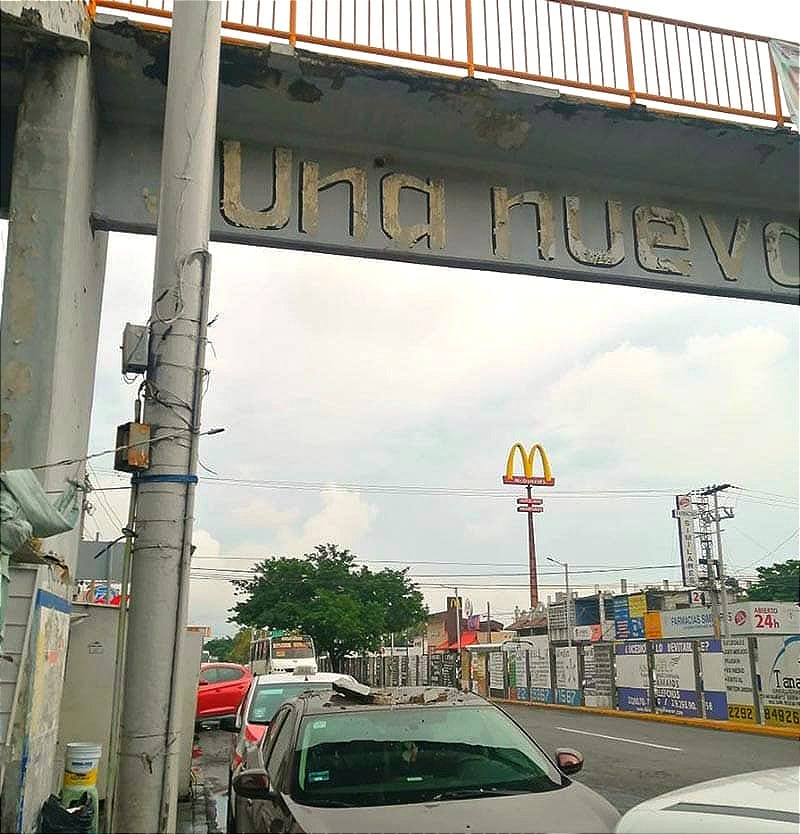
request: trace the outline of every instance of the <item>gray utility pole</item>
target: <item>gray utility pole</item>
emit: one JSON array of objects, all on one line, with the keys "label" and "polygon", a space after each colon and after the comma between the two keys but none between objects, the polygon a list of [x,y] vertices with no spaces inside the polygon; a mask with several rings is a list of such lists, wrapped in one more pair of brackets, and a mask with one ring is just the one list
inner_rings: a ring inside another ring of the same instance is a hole
[{"label": "gray utility pole", "polygon": [[571,647],[573,640],[573,634],[571,620],[571,603],[568,568],[568,563],[559,561],[549,556],[548,555],[547,560],[564,567],[565,577],[566,605],[566,620],[568,644]]},{"label": "gray utility pole", "polygon": [[721,636],[730,637],[730,624],[728,618],[727,591],[724,565],[720,523],[723,518],[734,518],[733,508],[727,507],[720,507],[718,503],[718,493],[733,486],[730,484],[709,486],[699,494],[703,496],[711,495],[713,499],[713,514],[712,518],[715,523],[715,527],[717,551],[717,558],[716,562],[719,576],[721,609]]},{"label": "gray utility pole", "polygon": [[175,3],[170,41],[149,358],[145,392],[145,422],[151,425],[151,437],[176,434],[174,438],[151,444],[149,471],[137,477],[138,492],[123,706],[120,737],[115,829],[121,832],[168,832],[176,829],[180,696],[195,698],[195,692],[181,693],[178,672],[186,618],[201,400],[203,386],[209,282],[208,246],[211,210],[219,67],[221,3],[180,1]]}]

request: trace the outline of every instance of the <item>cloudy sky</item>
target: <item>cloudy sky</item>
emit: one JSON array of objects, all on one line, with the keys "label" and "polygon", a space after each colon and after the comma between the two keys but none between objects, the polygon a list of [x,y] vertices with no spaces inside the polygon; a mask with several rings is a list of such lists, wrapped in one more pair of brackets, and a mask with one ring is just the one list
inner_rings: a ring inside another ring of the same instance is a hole
[{"label": "cloudy sky", "polygon": [[[747,577],[756,566],[798,554],[798,312],[793,307],[565,281],[399,264],[214,244],[210,380],[202,423],[227,429],[201,442],[201,461],[220,477],[289,484],[236,485],[203,480],[196,497],[196,568],[245,569],[260,556],[301,554],[317,543],[332,541],[349,548],[374,567],[410,565],[432,610],[442,609],[447,588],[458,585],[479,610],[490,605],[507,623],[515,606],[527,607],[525,519],[514,508],[515,493],[465,497],[458,489],[501,491],[500,478],[511,442],[545,444],[559,487],[542,491],[547,511],[536,519],[542,596],[562,588],[562,572],[544,556],[570,562],[580,586],[618,588],[621,575],[632,585],[679,577],[677,565],[677,538],[670,494],[724,481],[749,489],[730,495],[737,516],[723,528],[729,570]],[[155,239],[113,234],[110,243],[90,450],[109,447],[117,424],[132,418],[134,390],[119,377],[119,345],[124,322],[148,319]],[[789,4],[766,1],[755,7],[704,4],[703,21],[796,39],[784,26]],[[190,618],[226,634],[231,584],[219,575],[191,583]],[[98,495],[86,536],[115,537],[127,510],[127,492],[115,489]],[[94,481],[105,488],[126,483],[111,471],[110,457],[93,461]],[[598,497],[602,490],[658,490],[651,496]],[[669,14],[699,19],[689,2],[676,2]],[[450,488],[444,495],[407,487]],[[644,0],[628,7],[658,11]]]}]

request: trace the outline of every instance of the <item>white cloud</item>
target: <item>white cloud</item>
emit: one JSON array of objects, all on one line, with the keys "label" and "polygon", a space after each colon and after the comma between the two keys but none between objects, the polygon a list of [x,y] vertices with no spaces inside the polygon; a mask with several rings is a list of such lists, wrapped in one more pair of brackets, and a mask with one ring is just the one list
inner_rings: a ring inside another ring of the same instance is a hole
[{"label": "white cloud", "polygon": [[[233,587],[231,583],[217,579],[204,579],[195,577],[190,580],[188,619],[190,623],[200,625],[210,625],[215,636],[231,633],[236,630],[234,625],[227,623],[228,611],[234,601]],[[194,557],[203,556],[219,556],[221,552],[221,543],[203,528],[195,528],[193,535],[193,542],[196,547]],[[222,561],[200,560],[199,564],[205,567],[221,565]]]},{"label": "white cloud", "polygon": [[307,519],[300,529],[286,528],[279,533],[280,552],[288,554],[298,554],[309,551],[317,544],[331,542],[350,549],[355,549],[370,528],[377,514],[377,508],[363,500],[360,494],[351,492],[329,491],[322,494],[323,507],[318,512]]},{"label": "white cloud", "polygon": [[254,529],[268,529],[281,528],[293,524],[298,520],[299,512],[296,508],[292,508],[284,510],[277,507],[270,501],[262,499],[253,499],[234,509],[232,515],[235,520]]},{"label": "white cloud", "polygon": [[[797,482],[797,457],[785,454],[786,442],[796,424],[797,391],[775,385],[776,367],[786,356],[789,344],[784,334],[765,328],[746,328],[732,333],[691,337],[679,351],[626,344],[595,355],[561,376],[545,395],[545,435],[558,438],[568,457],[563,463],[576,465],[600,452],[605,454],[608,481],[626,483],[641,477],[643,470],[659,474],[662,485],[688,485],[721,478],[745,485],[754,483],[791,493]],[[591,470],[586,477],[597,478]]]}]

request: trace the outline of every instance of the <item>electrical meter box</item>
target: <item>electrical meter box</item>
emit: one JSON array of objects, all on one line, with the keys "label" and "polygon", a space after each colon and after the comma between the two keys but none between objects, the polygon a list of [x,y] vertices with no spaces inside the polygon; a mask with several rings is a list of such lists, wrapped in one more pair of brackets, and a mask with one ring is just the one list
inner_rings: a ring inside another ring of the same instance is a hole
[{"label": "electrical meter box", "polygon": [[149,345],[148,326],[127,323],[124,328],[122,344],[122,372],[136,374],[145,373],[148,367]]},{"label": "electrical meter box", "polygon": [[118,426],[117,431],[115,448],[114,469],[119,471],[132,472],[147,470],[150,464],[149,457],[150,424],[130,422]]}]

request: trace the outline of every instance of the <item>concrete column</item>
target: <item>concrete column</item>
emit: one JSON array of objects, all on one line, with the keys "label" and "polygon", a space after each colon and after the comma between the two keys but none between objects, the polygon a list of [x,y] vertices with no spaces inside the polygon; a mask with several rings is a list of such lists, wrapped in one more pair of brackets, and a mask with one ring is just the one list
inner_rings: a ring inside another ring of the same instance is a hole
[{"label": "concrete column", "polygon": [[[25,468],[59,459],[82,457],[87,452],[105,264],[107,233],[93,233],[89,219],[92,205],[96,135],[96,113],[90,61],[87,56],[39,51],[31,55],[23,98],[19,109],[11,181],[9,234],[0,329],[0,365],[2,380],[0,403],[0,464],[4,468]],[[83,478],[83,464],[44,470],[41,477],[46,489],[62,489],[66,478]],[[73,569],[77,555],[77,531],[48,540],[47,544]]]},{"label": "concrete column", "polygon": [[[3,468],[23,468],[86,455],[94,383],[107,235],[92,233],[90,220],[93,192],[96,117],[89,57],[34,50],[30,54],[16,132],[10,192],[9,231],[0,333],[0,463]],[[38,677],[28,687],[23,682],[11,744],[3,788],[2,831],[33,831],[40,808],[57,783],[54,765],[60,711],[46,710],[46,717],[30,727],[36,699],[60,703],[63,673]],[[77,559],[78,530],[48,539],[46,545],[68,564],[72,576]],[[61,490],[67,478],[83,478],[83,464],[41,471],[44,488]],[[46,680],[47,696],[33,691]],[[60,586],[56,593],[68,593],[68,587]]]}]

